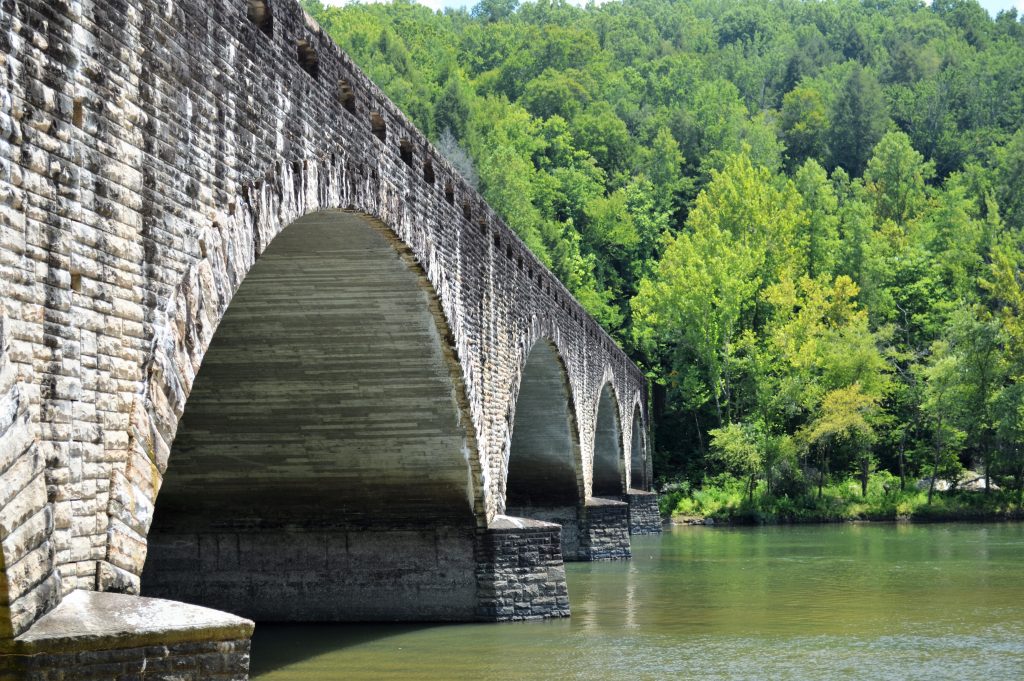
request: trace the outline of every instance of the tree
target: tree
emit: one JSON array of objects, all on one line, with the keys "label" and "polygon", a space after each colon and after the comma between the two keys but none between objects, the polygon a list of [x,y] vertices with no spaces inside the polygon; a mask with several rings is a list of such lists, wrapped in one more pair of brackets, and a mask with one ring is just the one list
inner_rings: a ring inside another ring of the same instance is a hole
[{"label": "tree", "polygon": [[958,455],[964,443],[965,433],[959,426],[966,402],[957,359],[950,351],[949,343],[938,341],[932,347],[932,353],[928,363],[920,369],[924,382],[924,399],[921,406],[927,423],[931,429],[931,472],[928,491],[928,504],[932,502],[936,480],[940,477],[957,479],[961,468]]},{"label": "tree", "polygon": [[896,131],[885,134],[875,147],[864,174],[865,192],[872,199],[876,216],[881,220],[890,220],[902,224],[919,213],[924,207],[927,198],[926,183],[934,176],[934,164],[926,161],[912,146],[909,138],[904,132]]},{"label": "tree", "polygon": [[805,255],[804,270],[812,279],[821,274],[834,274],[840,244],[839,235],[838,200],[825,170],[814,159],[808,159],[797,171],[794,177],[794,184],[803,199],[808,216],[803,232],[798,235],[797,240]]},{"label": "tree", "polygon": [[457,141],[465,136],[471,114],[471,104],[473,97],[469,87],[464,80],[464,76],[457,70],[452,70],[449,75],[443,91],[434,108],[434,129],[441,131],[450,131]]},{"label": "tree", "polygon": [[715,418],[720,426],[733,421],[732,404],[738,343],[745,329],[755,328],[768,312],[758,294],[795,262],[794,237],[807,219],[800,205],[802,200],[790,182],[778,187],[767,170],[754,167],[744,153],[730,157],[721,173],[716,170],[708,187],[699,195],[687,221],[686,230],[668,239],[662,258],[650,276],[642,281],[632,304],[635,342],[653,355],[666,353],[673,367],[696,361],[708,394],[715,407]]},{"label": "tree", "polygon": [[792,164],[797,165],[809,159],[824,159],[827,155],[827,138],[829,127],[829,113],[824,98],[818,89],[810,85],[801,85],[784,94],[781,114],[780,125],[788,156]]},{"label": "tree", "polygon": [[863,393],[859,384],[855,383],[849,386],[832,390],[824,395],[816,416],[801,433],[801,437],[810,449],[817,452],[819,465],[818,498],[822,496],[824,478],[828,471],[831,457],[837,447],[848,445],[853,450],[861,472],[862,495],[866,496],[868,476],[872,459],[870,446],[874,438],[874,430],[870,421],[878,406],[877,399]]},{"label": "tree", "polygon": [[831,113],[831,125],[829,137],[829,148],[832,167],[843,167],[849,174],[859,176],[863,171],[874,147],[882,137],[888,124],[888,117],[881,87],[873,73],[858,63],[853,63],[849,73],[835,99]]},{"label": "tree", "polygon": [[1021,126],[1004,147],[996,150],[994,158],[996,164],[995,173],[995,196],[1006,224],[1019,229],[1024,229],[1024,126]]},{"label": "tree", "polygon": [[747,486],[748,498],[752,501],[757,477],[764,465],[764,454],[759,445],[759,437],[756,426],[746,423],[731,423],[709,432],[711,440],[710,449],[713,458],[720,463],[729,471],[741,477],[747,478]]}]

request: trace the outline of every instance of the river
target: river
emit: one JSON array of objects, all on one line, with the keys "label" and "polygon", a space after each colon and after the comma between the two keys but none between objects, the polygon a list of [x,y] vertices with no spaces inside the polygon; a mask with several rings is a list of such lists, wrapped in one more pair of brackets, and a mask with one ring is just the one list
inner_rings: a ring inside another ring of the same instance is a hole
[{"label": "river", "polygon": [[998,681],[1024,679],[1024,524],[958,524],[920,525],[879,523],[786,527],[738,528],[675,527],[658,537],[633,537],[633,561],[567,564],[572,618],[558,621],[496,624],[430,625],[259,625],[253,641],[252,673],[260,681],[298,681],[408,679],[419,681],[712,679],[829,680],[833,679]]}]

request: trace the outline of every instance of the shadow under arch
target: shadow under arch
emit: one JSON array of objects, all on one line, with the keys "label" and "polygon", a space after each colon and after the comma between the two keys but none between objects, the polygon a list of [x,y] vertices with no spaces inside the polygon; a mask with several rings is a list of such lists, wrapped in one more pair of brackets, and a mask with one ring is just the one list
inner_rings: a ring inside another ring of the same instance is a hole
[{"label": "shadow under arch", "polygon": [[650,491],[651,481],[649,477],[648,456],[646,442],[646,436],[639,403],[634,408],[632,422],[630,464],[630,475],[629,488],[642,491]]},{"label": "shadow under arch", "polygon": [[382,224],[361,214],[326,209],[295,220],[272,241],[238,288],[207,350],[177,430],[149,536],[149,550],[142,581],[143,593],[219,608],[260,620],[471,620],[477,615],[475,536],[485,523],[476,443],[461,372],[435,291],[400,241]]},{"label": "shadow under arch", "polygon": [[609,380],[603,384],[599,394],[595,419],[592,491],[593,496],[620,499],[626,492],[626,473],[624,461],[621,429],[619,423],[619,404],[612,384]]},{"label": "shadow under arch", "polygon": [[579,513],[584,501],[584,482],[581,453],[573,399],[566,368],[555,344],[546,338],[541,338],[534,343],[523,366],[512,419],[505,491],[505,514],[556,523],[561,526],[562,555],[567,560],[577,559],[579,551]]}]

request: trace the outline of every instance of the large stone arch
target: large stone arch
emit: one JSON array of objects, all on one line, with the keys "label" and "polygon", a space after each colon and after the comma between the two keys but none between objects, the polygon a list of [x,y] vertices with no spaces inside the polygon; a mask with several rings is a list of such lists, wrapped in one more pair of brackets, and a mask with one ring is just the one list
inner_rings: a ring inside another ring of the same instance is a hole
[{"label": "large stone arch", "polygon": [[126,458],[113,467],[110,483],[109,518],[107,555],[97,579],[101,589],[137,593],[146,550],[146,538],[181,417],[208,348],[232,300],[250,272],[284,228],[318,212],[346,207],[346,214],[361,216],[415,275],[428,300],[453,383],[452,395],[459,407],[460,423],[467,433],[467,450],[461,453],[474,475],[466,484],[472,488],[473,513],[479,526],[486,525],[485,500],[488,491],[480,483],[480,454],[477,450],[473,411],[457,345],[460,337],[449,275],[444,271],[442,254],[436,254],[426,241],[423,228],[402,207],[390,186],[367,183],[365,168],[361,173],[343,153],[292,163],[277,163],[263,180],[241,187],[239,193],[198,232],[198,261],[186,269],[154,316],[154,340],[133,405]]},{"label": "large stone arch", "polygon": [[385,226],[352,212],[320,211],[299,218],[274,237],[236,292],[205,354],[176,433],[149,544],[142,592],[229,610],[256,619],[472,619],[477,606],[474,553],[476,528],[485,527],[476,444],[457,357],[444,340],[451,335],[428,279]]},{"label": "large stone arch", "polygon": [[619,401],[613,380],[605,380],[599,389],[595,401],[593,456],[593,464],[592,495],[596,497],[620,498],[626,493],[627,465],[624,454]]}]

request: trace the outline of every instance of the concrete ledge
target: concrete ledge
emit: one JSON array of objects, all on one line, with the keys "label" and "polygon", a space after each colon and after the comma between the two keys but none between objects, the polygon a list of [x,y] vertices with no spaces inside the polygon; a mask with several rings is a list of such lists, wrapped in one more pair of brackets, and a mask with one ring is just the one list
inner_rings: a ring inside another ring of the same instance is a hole
[{"label": "concrete ledge", "polygon": [[28,631],[14,639],[8,652],[18,655],[31,655],[131,648],[157,645],[166,646],[180,643],[248,640],[252,636],[254,622],[227,613],[179,602],[114,593],[74,591],[63,599],[59,605],[35,623]]},{"label": "concrete ledge", "polygon": [[496,515],[488,527],[488,531],[495,532],[510,532],[522,530],[536,529],[545,530],[561,527],[557,524],[529,518],[500,515]]},{"label": "concrete ledge", "polygon": [[587,508],[604,507],[615,507],[617,506],[622,507],[627,506],[626,502],[614,499],[602,497],[592,497],[587,500],[585,505]]}]

